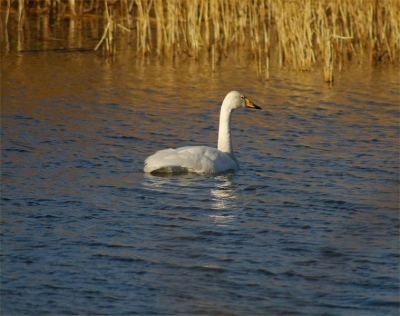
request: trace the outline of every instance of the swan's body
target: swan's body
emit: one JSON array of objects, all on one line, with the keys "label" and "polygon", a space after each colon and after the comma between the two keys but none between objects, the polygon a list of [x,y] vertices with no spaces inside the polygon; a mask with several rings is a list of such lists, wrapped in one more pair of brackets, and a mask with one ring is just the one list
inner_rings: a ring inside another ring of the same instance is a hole
[{"label": "swan's body", "polygon": [[218,142],[218,149],[204,146],[193,146],[183,147],[176,149],[167,149],[159,151],[145,159],[144,172],[155,174],[160,173],[186,173],[190,172],[199,173],[218,173],[230,170],[238,170],[239,166],[233,151],[230,129],[231,115],[233,111],[238,108],[246,108],[261,109],[242,94],[236,91],[228,93],[223,102],[221,107]]}]

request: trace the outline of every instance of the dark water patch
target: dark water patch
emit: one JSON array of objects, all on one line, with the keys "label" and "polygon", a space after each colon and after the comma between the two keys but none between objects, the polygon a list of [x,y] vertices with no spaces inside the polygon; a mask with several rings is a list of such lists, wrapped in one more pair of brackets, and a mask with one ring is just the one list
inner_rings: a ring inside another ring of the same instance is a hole
[{"label": "dark water patch", "polygon": [[265,269],[259,268],[261,269],[257,269],[256,272],[266,276],[275,276],[276,274],[266,269]]},{"label": "dark water patch", "polygon": [[53,49],[49,49],[41,50],[43,49],[33,50],[20,50],[17,52],[22,53],[28,54],[39,53],[49,53],[47,52],[56,53],[67,53],[86,52],[93,52],[93,48],[55,48]]},{"label": "dark water patch", "polygon": [[[107,135],[104,137],[112,139],[117,139],[130,141],[132,142],[143,141],[143,139],[139,137],[130,136],[124,135]],[[130,125],[127,125],[127,127],[130,127]]]},{"label": "dark water patch", "polygon": [[30,153],[35,149],[33,148],[29,150],[20,148],[5,148],[3,149],[2,150],[2,151],[9,152],[26,153]]},{"label": "dark water patch", "polygon": [[197,221],[197,220],[190,218],[182,217],[178,217],[179,220],[188,221]]},{"label": "dark water patch", "polygon": [[342,253],[336,249],[329,247],[324,247],[320,249],[321,254],[325,257],[330,258],[345,258],[346,256],[346,254]]}]

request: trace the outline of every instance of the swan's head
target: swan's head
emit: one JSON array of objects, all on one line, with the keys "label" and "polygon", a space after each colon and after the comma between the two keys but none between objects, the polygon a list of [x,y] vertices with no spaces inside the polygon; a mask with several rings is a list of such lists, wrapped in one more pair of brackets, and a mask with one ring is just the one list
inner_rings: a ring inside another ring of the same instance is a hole
[{"label": "swan's head", "polygon": [[253,103],[246,97],[244,95],[237,91],[230,91],[226,96],[224,100],[222,105],[223,107],[227,107],[232,110],[239,108],[261,109],[262,108],[258,106]]}]

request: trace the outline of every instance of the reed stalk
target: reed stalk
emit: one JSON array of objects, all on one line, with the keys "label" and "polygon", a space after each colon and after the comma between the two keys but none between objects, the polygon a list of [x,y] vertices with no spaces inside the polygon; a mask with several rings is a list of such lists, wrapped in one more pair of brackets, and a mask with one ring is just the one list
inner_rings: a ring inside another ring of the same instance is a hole
[{"label": "reed stalk", "polygon": [[115,37],[132,36],[139,56],[155,55],[161,58],[175,58],[183,53],[197,60],[204,56],[202,52],[206,51],[211,61],[211,67],[214,71],[220,60],[239,47],[245,47],[254,60],[259,78],[269,79],[270,66],[276,65],[280,68],[302,71],[312,71],[321,67],[325,81],[332,81],[334,72],[343,69],[348,62],[355,60],[361,61],[365,55],[371,64],[384,63],[399,63],[400,37],[400,0],[289,0],[97,0],[37,0],[33,1],[19,0],[0,0],[4,15],[3,24],[7,25],[11,14],[17,18],[19,29],[23,29],[26,15],[33,11],[38,12],[64,15],[72,19],[80,19],[86,16],[104,15],[103,33],[96,48],[103,44],[109,54],[115,54]]}]

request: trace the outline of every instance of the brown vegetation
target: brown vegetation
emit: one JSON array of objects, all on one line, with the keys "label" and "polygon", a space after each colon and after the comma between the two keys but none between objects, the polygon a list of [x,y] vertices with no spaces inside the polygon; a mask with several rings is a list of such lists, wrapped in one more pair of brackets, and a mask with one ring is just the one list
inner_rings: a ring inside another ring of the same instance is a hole
[{"label": "brown vegetation", "polygon": [[93,16],[104,16],[104,32],[96,48],[103,44],[108,54],[114,54],[113,37],[118,36],[131,36],[137,51],[143,55],[153,54],[166,58],[175,58],[183,53],[197,60],[202,53],[209,56],[213,70],[221,58],[237,47],[248,47],[256,62],[259,78],[269,80],[269,63],[277,63],[281,67],[297,70],[309,71],[322,66],[325,81],[332,81],[334,68],[340,71],[345,61],[368,57],[372,63],[389,62],[398,62],[400,38],[400,0],[197,0],[13,0],[2,0],[3,22],[6,26],[10,11],[15,12],[19,22],[19,27],[23,28],[26,12],[36,11],[42,14],[59,14],[75,19]]}]

